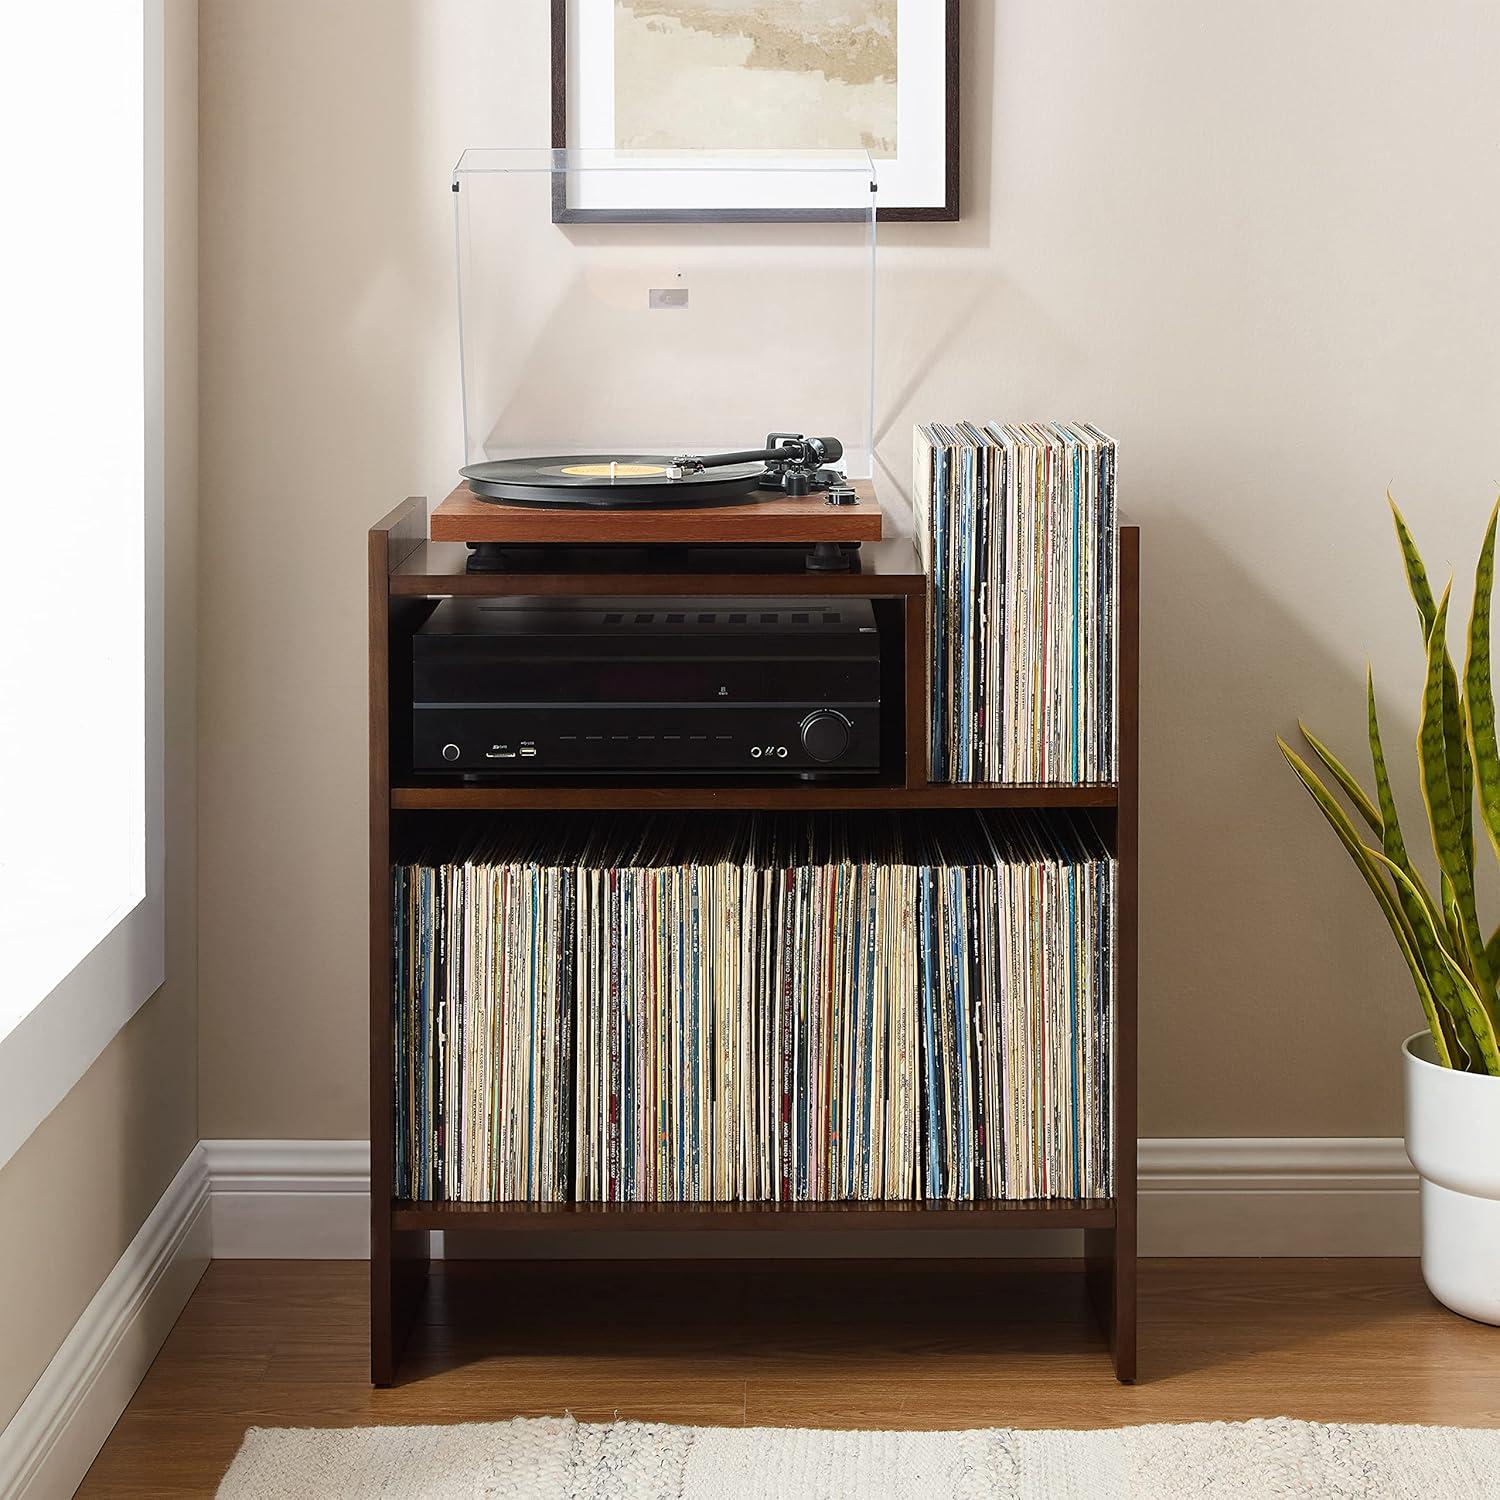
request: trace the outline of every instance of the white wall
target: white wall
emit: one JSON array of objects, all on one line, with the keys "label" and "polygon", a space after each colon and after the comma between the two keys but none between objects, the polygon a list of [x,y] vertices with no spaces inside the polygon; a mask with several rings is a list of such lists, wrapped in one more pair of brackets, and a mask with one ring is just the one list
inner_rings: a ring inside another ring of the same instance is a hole
[{"label": "white wall", "polygon": [[[1185,0],[1018,0],[998,6],[964,6],[964,220],[955,226],[894,226],[883,235],[878,420],[893,489],[906,486],[910,423],[932,416],[1087,416],[1119,437],[1124,505],[1144,528],[1141,1130],[1151,1136],[1391,1135],[1399,1130],[1395,1044],[1420,1022],[1377,914],[1276,753],[1272,736],[1305,715],[1356,759],[1362,735],[1364,658],[1376,661],[1387,693],[1389,751],[1405,759],[1413,728],[1419,650],[1382,496],[1395,487],[1437,572],[1469,567],[1500,472],[1500,368],[1494,82],[1500,75],[1500,7],[1461,0],[1206,5]],[[548,120],[546,6],[470,0],[204,0],[201,37],[203,518],[201,671],[202,1135],[209,1137],[357,1137],[365,1134],[364,528],[405,493],[445,494],[460,458],[448,170],[463,146],[545,143]]]}]

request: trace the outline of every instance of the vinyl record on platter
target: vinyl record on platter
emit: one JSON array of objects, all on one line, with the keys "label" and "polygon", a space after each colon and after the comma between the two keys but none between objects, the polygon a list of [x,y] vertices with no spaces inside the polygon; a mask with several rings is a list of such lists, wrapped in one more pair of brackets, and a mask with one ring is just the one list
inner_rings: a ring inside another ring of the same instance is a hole
[{"label": "vinyl record on platter", "polygon": [[467,466],[460,471],[477,497],[486,500],[548,506],[601,508],[726,505],[774,497],[778,492],[757,489],[767,467],[761,463],[748,463],[702,470],[678,479],[672,478],[674,460],[666,456],[608,454],[555,456],[502,460]]}]

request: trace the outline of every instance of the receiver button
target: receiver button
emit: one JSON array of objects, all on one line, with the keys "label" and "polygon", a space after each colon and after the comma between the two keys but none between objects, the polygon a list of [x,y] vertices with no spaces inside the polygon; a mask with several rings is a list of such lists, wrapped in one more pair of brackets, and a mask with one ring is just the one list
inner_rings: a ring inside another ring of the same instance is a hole
[{"label": "receiver button", "polygon": [[453,743],[449,743],[442,746],[441,754],[443,759],[450,762],[458,760],[461,754],[459,746]]},{"label": "receiver button", "polygon": [[833,710],[819,710],[808,715],[801,723],[801,740],[804,749],[813,760],[823,763],[835,761],[845,753],[850,743],[849,721]]}]

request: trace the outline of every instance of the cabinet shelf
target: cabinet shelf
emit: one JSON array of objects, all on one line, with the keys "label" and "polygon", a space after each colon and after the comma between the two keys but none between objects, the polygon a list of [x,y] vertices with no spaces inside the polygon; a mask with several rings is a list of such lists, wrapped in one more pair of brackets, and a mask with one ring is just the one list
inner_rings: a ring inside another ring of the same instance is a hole
[{"label": "cabinet shelf", "polygon": [[391,788],[391,807],[398,810],[608,809],[612,810],[697,809],[829,810],[848,809],[1107,809],[1118,805],[1118,788],[1112,785],[1037,786],[926,785],[911,787],[882,784],[815,783],[756,786],[714,784],[674,785],[613,783],[606,785],[551,784],[465,785],[433,781],[402,784]]},{"label": "cabinet shelf", "polygon": [[627,596],[668,593],[682,595],[786,596],[847,594],[868,597],[925,595],[926,581],[910,541],[865,542],[860,549],[858,571],[839,573],[809,572],[804,565],[807,547],[671,548],[629,547],[570,549],[559,562],[557,550],[515,549],[513,571],[503,575],[465,572],[469,553],[462,544],[414,539],[387,573],[391,597],[546,595]]},{"label": "cabinet shelf", "polygon": [[393,1202],[391,1216],[393,1228],[423,1230],[483,1229],[513,1231],[548,1230],[832,1230],[861,1232],[879,1230],[944,1230],[1109,1229],[1117,1222],[1113,1198],[1004,1200],[973,1202],[913,1201],[865,1202],[531,1203]]}]

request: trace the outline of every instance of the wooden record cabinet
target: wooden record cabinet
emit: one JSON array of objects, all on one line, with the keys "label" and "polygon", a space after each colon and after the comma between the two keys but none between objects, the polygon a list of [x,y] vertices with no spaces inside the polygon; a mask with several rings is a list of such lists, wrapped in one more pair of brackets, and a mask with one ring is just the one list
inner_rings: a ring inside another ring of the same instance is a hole
[{"label": "wooden record cabinet", "polygon": [[[1037,786],[932,784],[926,779],[926,580],[910,542],[865,542],[858,572],[808,573],[796,549],[619,549],[582,571],[562,571],[561,552],[518,560],[515,573],[468,574],[462,543],[427,540],[426,501],[411,497],[369,531],[371,1288],[371,1366],[377,1386],[396,1382],[404,1342],[424,1293],[431,1231],[465,1229],[520,1237],[540,1229],[583,1233],[648,1229],[690,1235],[729,1229],[774,1232],[813,1228],[868,1238],[889,1231],[1068,1229],[1084,1231],[1083,1271],[1120,1380],[1133,1381],[1136,1369],[1137,1114],[1137,808],[1139,530],[1121,527],[1118,638],[1119,781],[1115,784]],[[424,820],[518,809],[1086,809],[1118,859],[1113,1198],[962,1202],[629,1204],[412,1202],[393,1196],[392,864],[421,837]],[[410,768],[410,637],[438,599],[458,595],[500,597],[523,594],[580,596],[851,595],[871,599],[880,622],[887,669],[883,767],[879,774],[840,782],[737,786],[717,782],[461,784],[413,775]]]}]

